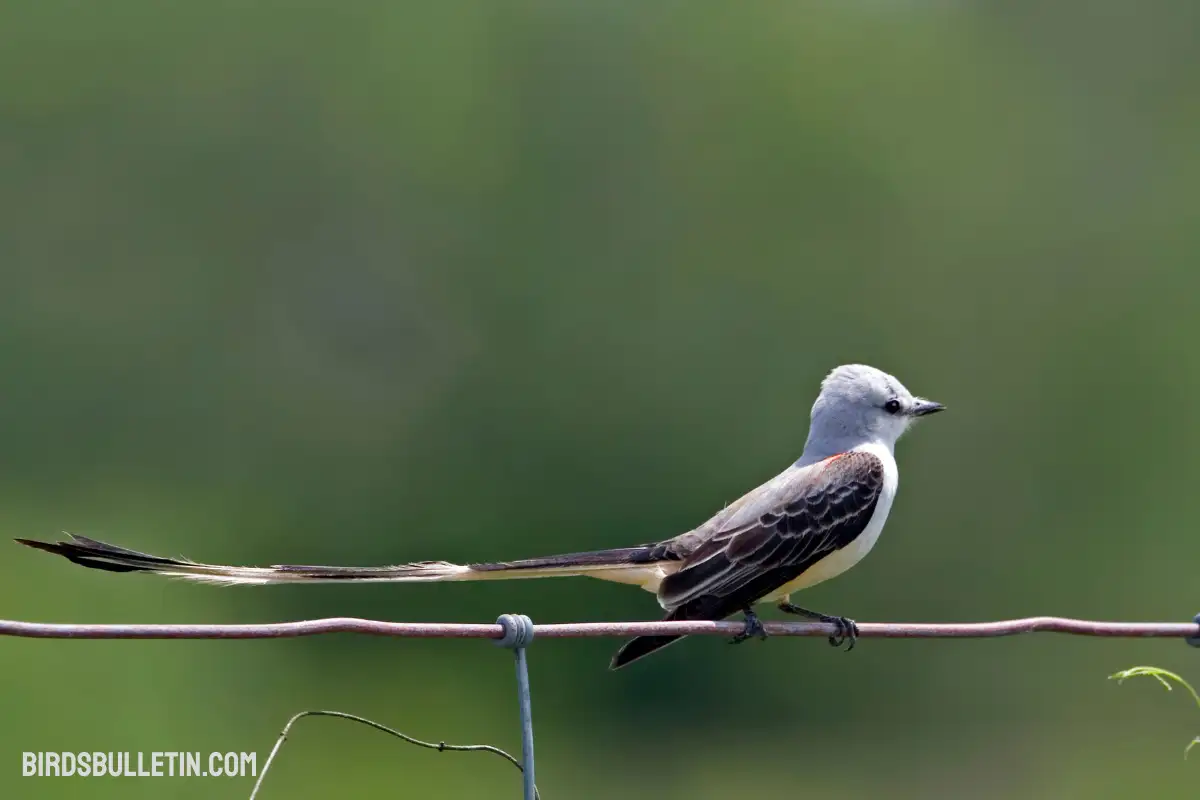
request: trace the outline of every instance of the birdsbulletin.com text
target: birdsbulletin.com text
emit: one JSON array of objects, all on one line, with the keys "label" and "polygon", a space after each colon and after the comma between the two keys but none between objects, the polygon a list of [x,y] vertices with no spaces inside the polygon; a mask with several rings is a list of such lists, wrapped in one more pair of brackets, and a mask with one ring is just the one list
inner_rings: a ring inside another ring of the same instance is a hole
[{"label": "birdsbulletin.com text", "polygon": [[21,775],[28,777],[257,777],[257,754],[242,752],[213,752],[209,753],[178,751],[150,752],[132,752],[93,751],[89,752],[22,752]]}]

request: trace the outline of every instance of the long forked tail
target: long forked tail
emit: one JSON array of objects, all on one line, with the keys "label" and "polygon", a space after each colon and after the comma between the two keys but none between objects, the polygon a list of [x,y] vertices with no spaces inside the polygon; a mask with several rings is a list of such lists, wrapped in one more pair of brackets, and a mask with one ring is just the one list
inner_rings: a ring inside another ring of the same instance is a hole
[{"label": "long forked tail", "polygon": [[180,558],[163,558],[69,533],[69,540],[52,543],[26,539],[15,539],[18,543],[61,556],[84,567],[115,572],[144,572],[202,582],[232,585],[260,585],[290,583],[343,582],[421,582],[486,580],[585,575],[620,582],[639,584],[651,589],[661,577],[661,564],[673,560],[666,547],[658,544],[514,561],[462,565],[441,561],[426,561],[379,567],[356,567],[277,565],[266,567],[244,567],[203,564]]},{"label": "long forked tail", "polygon": [[[635,637],[625,642],[613,657],[610,663],[610,669],[615,670],[628,665],[684,638],[682,635],[647,635]],[[669,612],[664,616],[663,621],[673,621],[687,618],[678,610]]]}]

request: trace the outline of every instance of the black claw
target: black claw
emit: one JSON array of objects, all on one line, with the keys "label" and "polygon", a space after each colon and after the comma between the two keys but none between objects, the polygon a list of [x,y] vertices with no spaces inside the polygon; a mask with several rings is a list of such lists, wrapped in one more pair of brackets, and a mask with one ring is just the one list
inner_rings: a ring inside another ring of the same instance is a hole
[{"label": "black claw", "polygon": [[837,632],[829,637],[830,646],[839,647],[843,644],[847,644],[846,653],[854,648],[859,634],[858,627],[854,621],[845,617],[829,617],[821,621],[833,623],[838,628]]},{"label": "black claw", "polygon": [[744,609],[745,621],[745,626],[743,631],[735,636],[730,641],[731,644],[738,644],[752,637],[757,637],[763,640],[767,639],[769,635],[755,613],[749,609]]},{"label": "black claw", "polygon": [[854,648],[859,634],[858,627],[854,621],[845,617],[827,615],[800,607],[789,602],[783,602],[778,605],[779,609],[784,612],[835,625],[837,631],[827,639],[834,648],[847,643],[846,651],[848,652]]}]

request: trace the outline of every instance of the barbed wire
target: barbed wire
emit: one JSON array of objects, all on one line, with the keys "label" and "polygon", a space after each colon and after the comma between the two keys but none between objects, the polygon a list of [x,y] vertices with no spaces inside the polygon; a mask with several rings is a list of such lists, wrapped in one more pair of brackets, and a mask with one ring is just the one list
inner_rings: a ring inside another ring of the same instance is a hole
[{"label": "barbed wire", "polygon": [[[250,639],[283,638],[342,633],[415,638],[465,638],[502,639],[505,631],[501,624],[439,623],[403,623],[347,617],[335,617],[287,622],[252,624],[93,624],[47,623],[0,620],[0,635],[33,638],[78,639]],[[1200,639],[1200,624],[1194,622],[1125,622],[1097,621],[1048,616],[973,623],[857,623],[859,638],[989,638],[1044,632],[1096,637]],[[642,622],[598,622],[535,624],[535,638],[627,637],[649,635],[737,635],[745,628],[741,621],[646,621]],[[767,633],[774,636],[828,637],[839,632],[830,622],[763,622]]]}]

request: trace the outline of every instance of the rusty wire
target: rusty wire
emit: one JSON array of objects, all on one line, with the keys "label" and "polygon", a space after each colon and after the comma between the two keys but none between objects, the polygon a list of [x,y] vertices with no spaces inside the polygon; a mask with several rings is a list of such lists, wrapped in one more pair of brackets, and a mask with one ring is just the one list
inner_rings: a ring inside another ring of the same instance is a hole
[{"label": "rusty wire", "polygon": [[[294,637],[341,633],[418,638],[470,638],[501,639],[504,629],[497,623],[405,623],[342,617],[299,621],[256,624],[97,624],[43,623],[0,620],[0,635],[35,638],[76,639],[254,639]],[[1083,636],[1129,638],[1200,638],[1200,626],[1195,622],[1112,622],[1043,616],[977,623],[857,623],[860,638],[989,638],[1039,632],[1050,632]],[[646,635],[711,635],[734,636],[745,628],[741,621],[649,621],[536,624],[536,638],[622,637]],[[833,624],[815,622],[763,622],[766,631],[773,636],[828,636],[837,632]]]}]

